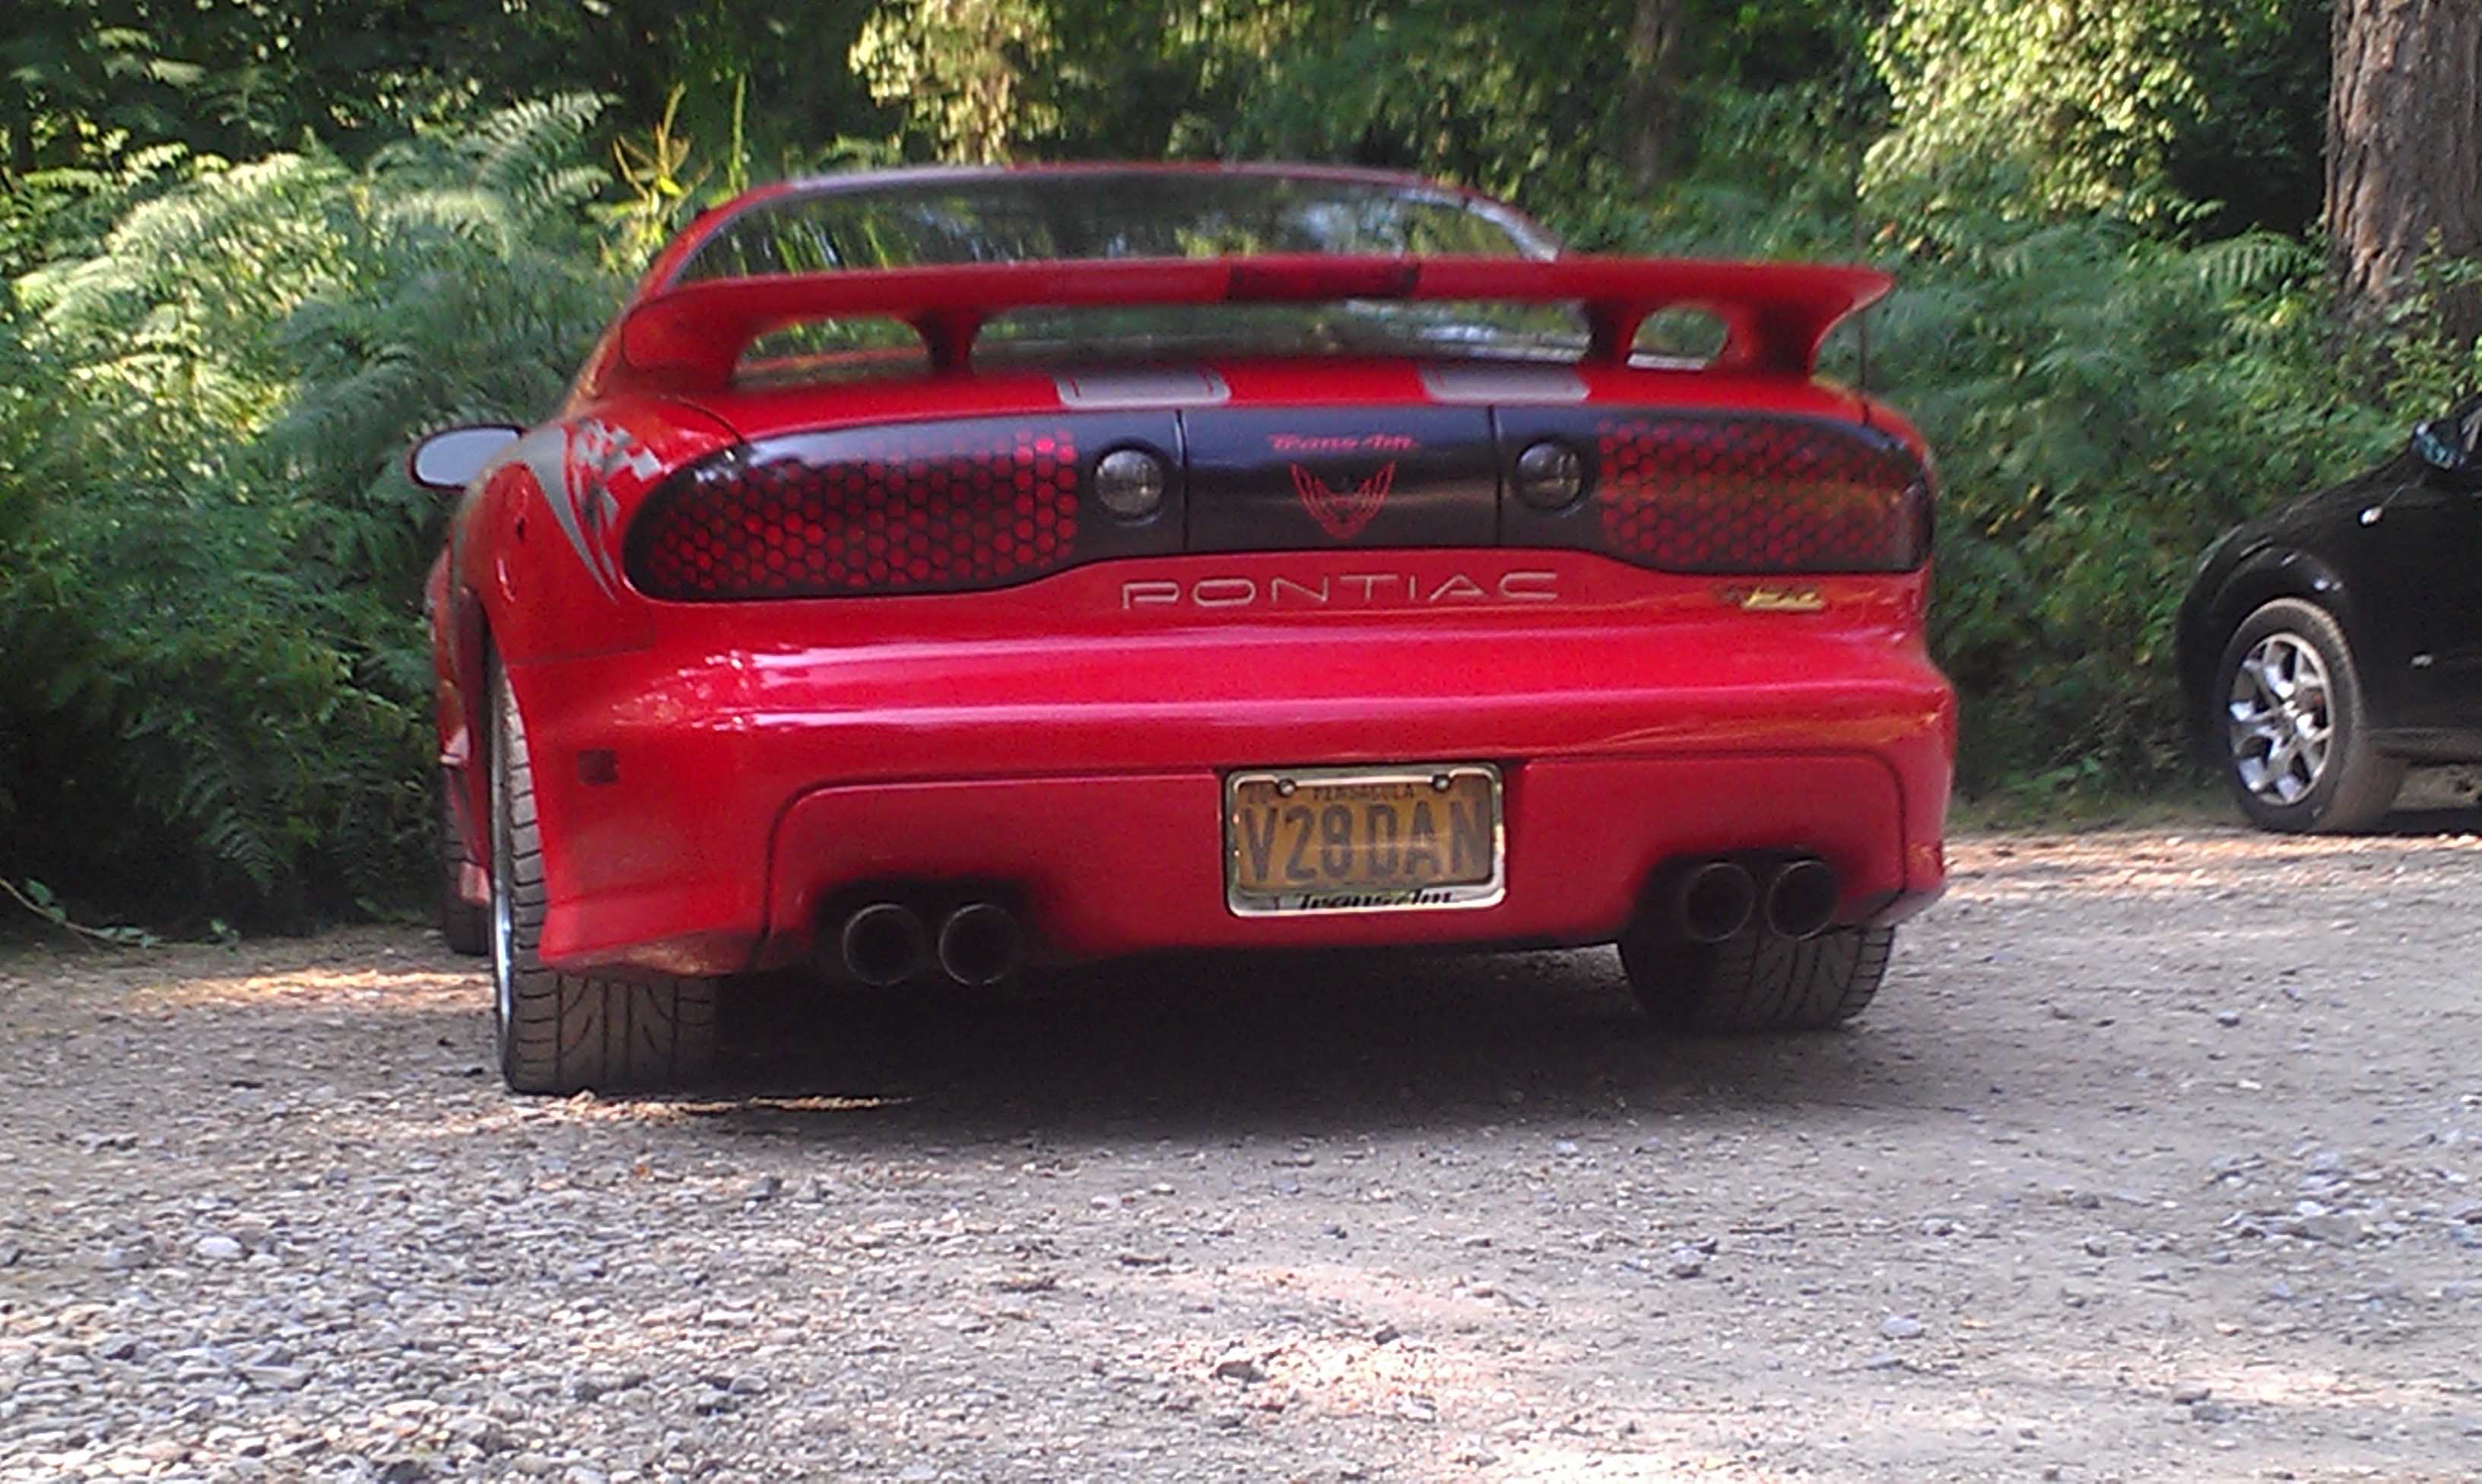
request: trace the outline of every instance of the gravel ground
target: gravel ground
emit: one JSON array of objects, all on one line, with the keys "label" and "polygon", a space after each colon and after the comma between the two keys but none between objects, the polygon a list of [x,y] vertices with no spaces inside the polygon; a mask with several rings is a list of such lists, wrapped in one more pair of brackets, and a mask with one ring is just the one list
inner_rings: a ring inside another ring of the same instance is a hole
[{"label": "gravel ground", "polygon": [[1949,898],[1907,929],[1880,1002],[1846,1032],[1780,1041],[1667,1040],[1637,1019],[1611,953],[1170,962],[1051,977],[996,994],[835,994],[763,985],[737,1007],[730,1075],[692,1101],[518,1100],[488,1076],[484,977],[411,930],[131,953],[13,950],[0,963],[0,1479],[11,1480],[1402,1480],[2482,1478],[2482,1042],[2476,1036],[2482,843],[2468,833],[2302,842],[2212,829],[1961,840]]}]

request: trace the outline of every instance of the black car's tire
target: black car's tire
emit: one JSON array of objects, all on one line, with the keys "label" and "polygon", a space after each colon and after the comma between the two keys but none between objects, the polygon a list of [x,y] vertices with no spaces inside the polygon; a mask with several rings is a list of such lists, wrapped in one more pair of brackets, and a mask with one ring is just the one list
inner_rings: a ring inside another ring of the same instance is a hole
[{"label": "black car's tire", "polygon": [[2285,832],[2348,832],[2371,828],[2389,812],[2405,773],[2404,760],[2381,755],[2370,742],[2362,689],[2350,644],[2334,616],[2310,603],[2286,597],[2263,604],[2239,623],[2223,650],[2205,704],[2220,749],[2220,771],[2244,814],[2259,827]]},{"label": "black car's tire", "polygon": [[459,895],[459,883],[470,857],[455,822],[449,799],[450,776],[443,771],[438,787],[439,848],[442,871],[437,927],[447,948],[455,953],[470,956],[486,956],[490,950],[490,908],[486,904],[467,902]]},{"label": "black car's tire", "polygon": [[1717,1032],[1791,1031],[1825,1029],[1851,1020],[1871,1002],[1883,980],[1892,949],[1893,927],[1833,928],[1804,940],[1748,931],[1719,943],[1696,944],[1637,929],[1620,941],[1620,954],[1631,987],[1648,1015],[1668,1029]]},{"label": "black car's tire", "polygon": [[719,983],[714,979],[576,976],[546,969],[536,958],[546,905],[540,830],[523,723],[507,677],[494,662],[490,672],[493,722],[490,793],[492,844],[490,943],[493,965],[496,1044],[503,1076],[512,1090],[564,1095],[581,1090],[674,1086],[700,1080],[713,1062]]}]

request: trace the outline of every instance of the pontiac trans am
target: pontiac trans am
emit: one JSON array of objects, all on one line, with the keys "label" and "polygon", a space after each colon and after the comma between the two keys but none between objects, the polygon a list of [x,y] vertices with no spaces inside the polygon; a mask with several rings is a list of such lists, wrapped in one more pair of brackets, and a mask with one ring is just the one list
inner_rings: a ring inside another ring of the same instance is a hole
[{"label": "pontiac trans am", "polygon": [[1489,950],[1617,944],[1628,982],[1655,1020],[1718,1031],[1821,1028],[1855,1015],[1880,987],[1896,924],[1941,892],[1955,701],[1924,649],[1932,482],[1921,437],[1889,407],[1816,376],[1825,335],[1889,286],[1859,268],[1574,256],[1501,203],[1406,176],[1340,169],[1089,167],[871,172],[759,188],[698,219],[657,258],[546,424],[445,429],[411,453],[418,481],[460,492],[431,585],[449,937],[491,958],[500,1068],[514,1089],[547,1092],[695,1080],[712,1060],[718,996],[734,976],[806,966],[844,981],[994,983],[1020,968],[1160,950],[1445,945]]}]

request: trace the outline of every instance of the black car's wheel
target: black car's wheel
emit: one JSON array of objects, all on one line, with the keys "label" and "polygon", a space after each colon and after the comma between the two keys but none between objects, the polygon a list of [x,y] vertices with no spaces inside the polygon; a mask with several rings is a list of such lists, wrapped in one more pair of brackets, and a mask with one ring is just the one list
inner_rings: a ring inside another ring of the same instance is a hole
[{"label": "black car's wheel", "polygon": [[459,894],[460,880],[470,859],[454,819],[448,794],[450,779],[443,771],[438,788],[439,849],[442,872],[437,927],[446,946],[455,953],[472,956],[486,955],[490,950],[490,912],[488,905],[465,901]]},{"label": "black car's wheel", "polygon": [[2223,743],[2223,775],[2247,818],[2263,828],[2291,832],[2343,832],[2368,828],[2387,814],[2403,777],[2404,761],[2381,755],[2370,745],[2358,673],[2348,641],[2333,616],[2310,603],[2288,598],[2267,602],[2243,620],[2225,646],[2210,695]]},{"label": "black car's wheel", "polygon": [[1633,991],[1650,1017],[1670,1029],[1729,1032],[1813,1030],[1835,1027],[1861,1013],[1882,983],[1893,945],[1893,927],[1833,928],[1804,940],[1748,931],[1719,943],[1698,945],[1638,929],[1620,941],[1621,957]]},{"label": "black car's wheel", "polygon": [[541,837],[524,730],[512,687],[495,663],[489,675],[494,715],[490,768],[491,841],[490,941],[495,995],[495,1036],[503,1076],[514,1090],[538,1093],[675,1085],[700,1079],[713,1061],[718,988],[716,980],[577,976],[546,969],[536,958],[546,905]]}]

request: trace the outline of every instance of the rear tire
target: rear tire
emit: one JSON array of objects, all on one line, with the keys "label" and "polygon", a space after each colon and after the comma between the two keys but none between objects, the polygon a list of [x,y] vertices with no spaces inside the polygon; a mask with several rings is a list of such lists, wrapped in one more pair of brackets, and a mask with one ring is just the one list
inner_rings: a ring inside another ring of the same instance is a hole
[{"label": "rear tire", "polygon": [[1833,928],[1804,940],[1748,931],[1715,944],[1697,944],[1636,929],[1620,941],[1620,952],[1631,988],[1649,1016],[1670,1030],[1715,1032],[1802,1031],[1831,1028],[1858,1015],[1873,999],[1883,980],[1892,949],[1893,927]]},{"label": "rear tire", "polygon": [[705,1077],[715,1054],[718,982],[712,979],[572,975],[543,967],[537,954],[547,904],[541,836],[524,729],[510,683],[494,660],[489,677],[493,710],[490,788],[492,848],[490,928],[497,1050],[504,1080],[516,1092],[565,1094],[585,1090],[675,1086]]}]

